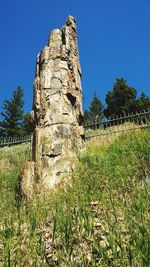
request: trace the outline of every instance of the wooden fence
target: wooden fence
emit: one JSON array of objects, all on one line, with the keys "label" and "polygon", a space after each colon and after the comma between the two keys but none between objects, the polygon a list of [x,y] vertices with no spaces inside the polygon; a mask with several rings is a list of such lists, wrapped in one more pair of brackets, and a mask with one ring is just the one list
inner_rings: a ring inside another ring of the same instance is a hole
[{"label": "wooden fence", "polygon": [[[85,133],[85,137],[88,141],[88,139],[94,137],[120,133],[122,132],[126,132],[142,128],[146,128],[150,127],[150,108],[149,110],[134,114],[129,114],[124,116],[116,117],[112,117],[108,119],[104,118],[100,121],[97,120],[86,125],[84,125]],[[18,136],[13,137],[7,136],[9,137],[4,137],[0,136],[0,147],[16,145],[17,144],[25,143],[30,142],[32,143],[32,135],[28,135],[24,136],[22,136],[16,137]]]},{"label": "wooden fence", "polygon": [[10,146],[23,143],[32,142],[32,135],[27,135],[25,136],[16,136],[12,137],[8,136],[9,137],[4,137],[0,136],[0,147],[9,146]]}]

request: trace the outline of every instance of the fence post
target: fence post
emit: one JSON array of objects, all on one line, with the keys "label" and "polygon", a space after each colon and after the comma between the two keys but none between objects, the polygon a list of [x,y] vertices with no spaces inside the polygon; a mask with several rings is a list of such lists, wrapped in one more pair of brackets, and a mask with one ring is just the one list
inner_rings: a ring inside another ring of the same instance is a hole
[{"label": "fence post", "polygon": [[31,134],[31,153],[32,151],[33,139],[33,134]]}]

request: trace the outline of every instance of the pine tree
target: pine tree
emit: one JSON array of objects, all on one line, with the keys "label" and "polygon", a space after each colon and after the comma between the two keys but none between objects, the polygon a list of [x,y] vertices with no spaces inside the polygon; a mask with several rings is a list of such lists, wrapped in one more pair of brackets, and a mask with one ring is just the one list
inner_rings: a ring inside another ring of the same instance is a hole
[{"label": "pine tree", "polygon": [[21,135],[21,131],[23,119],[24,118],[23,111],[24,102],[23,98],[24,94],[22,89],[19,85],[18,88],[15,90],[14,90],[12,98],[9,100],[4,100],[3,105],[3,112],[1,112],[2,117],[3,115],[3,119],[0,123],[1,131],[5,136],[10,136]]},{"label": "pine tree", "polygon": [[101,120],[103,117],[103,106],[101,102],[97,96],[95,95],[92,100],[90,106],[88,110],[85,110],[84,115],[84,124],[93,123],[93,122],[97,122],[101,121]]},{"label": "pine tree", "polygon": [[117,78],[112,90],[113,91],[109,91],[106,96],[106,101],[107,107],[104,111],[105,116],[108,118],[111,116],[115,116],[122,115],[133,112],[136,110],[137,103],[136,100],[137,91],[135,88],[128,86],[127,81],[122,78]]},{"label": "pine tree", "polygon": [[90,116],[93,122],[100,121],[103,115],[102,108],[103,110],[103,106],[101,102],[97,96],[94,96],[89,109]]},{"label": "pine tree", "polygon": [[32,133],[33,131],[32,127],[29,120],[29,113],[26,113],[24,116],[22,126],[22,134],[24,135],[28,135]]},{"label": "pine tree", "polygon": [[137,101],[137,111],[143,111],[149,109],[150,109],[150,98],[143,93],[142,93],[138,100]]},{"label": "pine tree", "polygon": [[90,123],[90,115],[89,110],[85,110],[84,113],[83,119],[84,123],[84,125],[86,125]]}]

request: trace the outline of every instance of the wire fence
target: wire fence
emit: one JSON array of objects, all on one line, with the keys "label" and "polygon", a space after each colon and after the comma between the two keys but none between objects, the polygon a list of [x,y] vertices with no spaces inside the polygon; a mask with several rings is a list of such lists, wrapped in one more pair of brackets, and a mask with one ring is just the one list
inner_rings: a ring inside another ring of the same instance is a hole
[{"label": "wire fence", "polygon": [[[121,134],[119,133],[127,132],[142,128],[146,128],[150,127],[150,109],[146,110],[139,113],[133,114],[129,114],[124,116],[112,117],[108,119],[104,118],[100,121],[98,120],[94,120],[94,122],[90,122],[89,124],[84,125],[85,133],[85,139],[88,140],[88,139],[100,136],[102,137],[111,134]],[[28,135],[24,136],[13,136],[15,137],[5,136],[7,137],[0,136],[0,147],[9,146],[25,143],[30,142],[32,146],[32,143],[33,135]]]}]

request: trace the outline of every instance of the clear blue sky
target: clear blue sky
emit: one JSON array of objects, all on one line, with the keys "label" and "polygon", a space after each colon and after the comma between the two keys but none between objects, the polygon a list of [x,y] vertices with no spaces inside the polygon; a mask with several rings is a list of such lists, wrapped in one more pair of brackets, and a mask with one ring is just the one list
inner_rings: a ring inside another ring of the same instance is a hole
[{"label": "clear blue sky", "polygon": [[60,28],[65,22],[67,16],[71,15],[76,17],[78,29],[78,37],[80,58],[83,75],[82,85],[83,89],[83,104],[84,108],[88,107],[96,90],[97,95],[104,103],[106,92],[111,89],[116,77],[124,77],[128,82],[128,84],[136,88],[139,94],[143,91],[150,97],[150,0],[28,0],[24,1],[14,0],[0,0],[0,53],[0,108],[4,99],[10,98],[14,89],[21,85],[25,93],[25,110],[30,112],[32,104],[33,86],[36,55],[45,46],[50,31],[55,28]]}]

